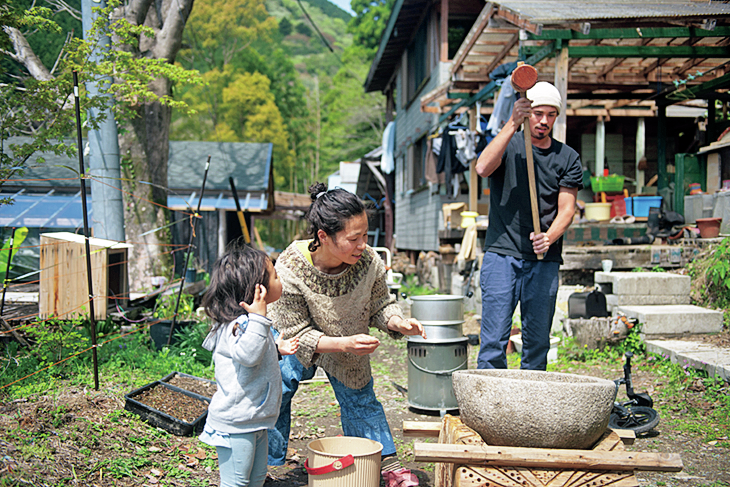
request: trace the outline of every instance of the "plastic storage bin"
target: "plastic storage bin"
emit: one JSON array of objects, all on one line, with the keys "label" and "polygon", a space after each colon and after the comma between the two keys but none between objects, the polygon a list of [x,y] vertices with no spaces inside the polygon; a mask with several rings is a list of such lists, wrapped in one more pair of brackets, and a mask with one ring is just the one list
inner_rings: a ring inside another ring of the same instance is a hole
[{"label": "plastic storage bin", "polygon": [[662,196],[633,196],[635,197],[625,198],[626,212],[630,215],[640,218],[644,217],[644,218],[648,217],[650,208],[654,207],[661,208]]},{"label": "plastic storage bin", "polygon": [[591,188],[594,193],[601,192],[619,192],[623,191],[624,183],[624,176],[614,174],[612,175],[596,177],[591,177]]}]

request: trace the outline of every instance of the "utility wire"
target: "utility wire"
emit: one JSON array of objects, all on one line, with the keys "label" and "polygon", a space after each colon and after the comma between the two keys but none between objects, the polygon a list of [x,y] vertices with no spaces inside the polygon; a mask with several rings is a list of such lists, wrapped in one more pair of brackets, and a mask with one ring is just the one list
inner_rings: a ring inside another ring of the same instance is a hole
[{"label": "utility wire", "polygon": [[317,33],[324,44],[329,50],[330,52],[334,54],[337,59],[342,66],[345,67],[348,72],[352,77],[362,83],[363,81],[345,65],[340,56],[337,56],[333,48],[315,23],[302,4],[301,0],[297,0],[297,2],[305,16],[308,20]]}]

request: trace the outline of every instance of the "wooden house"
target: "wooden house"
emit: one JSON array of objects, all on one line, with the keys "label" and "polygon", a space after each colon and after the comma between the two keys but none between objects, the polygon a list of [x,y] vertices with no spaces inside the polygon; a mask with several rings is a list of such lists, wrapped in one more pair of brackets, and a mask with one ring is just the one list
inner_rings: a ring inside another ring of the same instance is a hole
[{"label": "wooden house", "polygon": [[[429,136],[465,114],[474,129],[480,117],[490,117],[500,85],[489,76],[518,60],[536,66],[540,80],[552,82],[562,92],[565,108],[554,128],[554,137],[579,151],[583,164],[595,175],[604,171],[625,176],[630,191],[639,193],[654,174],[660,196],[673,203],[674,155],[695,151],[703,144],[700,139],[715,140],[725,126],[730,70],[730,5],[724,2],[665,0],[661,2],[573,0],[503,0],[485,3],[480,0],[396,0],[365,84],[366,91],[381,91],[387,96],[387,119],[395,121],[394,229],[397,249],[414,251],[439,249],[439,232],[445,230],[441,210],[444,203],[464,201],[472,211],[486,211],[488,185],[469,169],[449,195],[444,184],[426,181]],[[593,198],[592,192],[582,191],[579,198]],[[638,165],[646,157],[646,165]]]}]

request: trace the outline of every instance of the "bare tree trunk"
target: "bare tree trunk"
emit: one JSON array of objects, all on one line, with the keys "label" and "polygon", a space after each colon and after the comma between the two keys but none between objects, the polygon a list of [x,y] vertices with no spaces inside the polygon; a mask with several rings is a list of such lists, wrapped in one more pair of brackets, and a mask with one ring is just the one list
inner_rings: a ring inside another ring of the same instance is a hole
[{"label": "bare tree trunk", "polygon": [[[130,286],[133,290],[151,286],[150,277],[155,276],[164,276],[171,279],[172,259],[167,246],[170,242],[170,233],[168,228],[164,228],[170,214],[165,208],[167,204],[167,166],[169,147],[169,129],[171,117],[171,109],[158,103],[147,103],[140,106],[137,110],[138,117],[133,120],[131,130],[120,137],[120,152],[123,156],[124,191],[135,196],[125,205],[125,217],[127,242],[134,244],[129,260]],[[159,96],[166,96],[170,94],[170,82],[165,79],[158,79],[151,88]],[[141,180],[152,184],[140,184]]]}]

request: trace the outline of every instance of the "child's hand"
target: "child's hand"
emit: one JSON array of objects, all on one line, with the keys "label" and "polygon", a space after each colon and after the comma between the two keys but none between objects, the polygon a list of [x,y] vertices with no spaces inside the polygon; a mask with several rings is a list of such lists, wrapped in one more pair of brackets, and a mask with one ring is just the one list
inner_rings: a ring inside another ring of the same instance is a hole
[{"label": "child's hand", "polygon": [[294,354],[298,350],[299,344],[299,337],[294,337],[290,339],[286,340],[282,339],[280,335],[277,341],[278,350],[281,355],[290,355]]},{"label": "child's hand", "polygon": [[253,313],[258,314],[265,317],[266,313],[267,307],[265,299],[267,293],[267,289],[261,284],[257,284],[256,286],[254,298],[252,304],[250,305],[243,301],[239,303],[248,313]]}]

